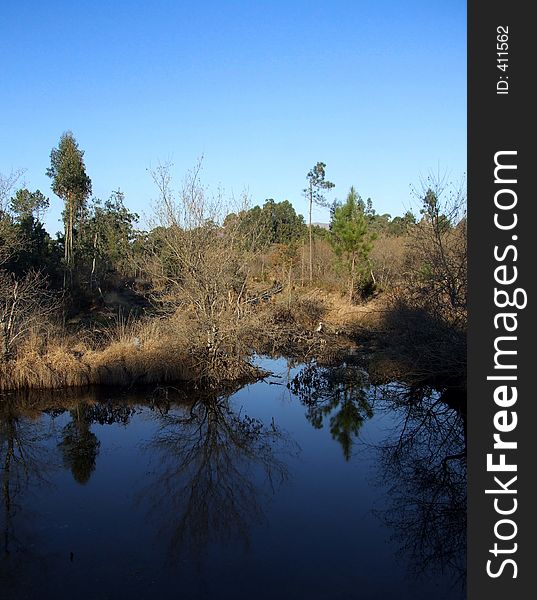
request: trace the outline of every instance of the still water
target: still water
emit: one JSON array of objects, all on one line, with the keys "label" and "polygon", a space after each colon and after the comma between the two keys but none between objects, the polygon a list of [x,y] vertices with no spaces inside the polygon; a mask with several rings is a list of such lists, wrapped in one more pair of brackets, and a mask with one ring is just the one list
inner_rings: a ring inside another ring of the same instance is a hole
[{"label": "still water", "polygon": [[275,375],[226,396],[199,396],[169,387],[147,390],[78,392],[77,396],[22,399],[11,397],[0,398],[1,555],[0,560],[0,598],[24,599],[285,599],[337,600],[450,599],[464,598],[466,481],[464,419],[446,395],[431,389],[411,389],[401,384],[372,386],[366,373],[350,364],[332,368],[265,359],[260,363]]}]

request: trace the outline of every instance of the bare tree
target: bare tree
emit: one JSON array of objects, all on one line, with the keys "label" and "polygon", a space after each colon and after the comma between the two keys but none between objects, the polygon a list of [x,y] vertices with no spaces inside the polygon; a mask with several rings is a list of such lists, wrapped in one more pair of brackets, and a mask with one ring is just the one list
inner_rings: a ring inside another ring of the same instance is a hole
[{"label": "bare tree", "polygon": [[203,337],[204,356],[200,358],[206,372],[217,372],[222,365],[221,360],[228,361],[234,356],[238,359],[236,325],[243,315],[245,307],[247,280],[251,265],[254,244],[245,243],[240,215],[245,214],[248,199],[245,193],[240,200],[236,218],[222,223],[233,203],[225,200],[221,191],[213,195],[200,183],[201,159],[195,168],[188,172],[179,191],[172,189],[171,164],[160,164],[150,172],[159,192],[159,197],[155,207],[156,220],[155,227],[150,235],[142,267],[152,280],[157,301],[171,313],[192,314],[201,343]]},{"label": "bare tree", "polygon": [[446,176],[431,175],[420,182],[420,188],[413,192],[420,201],[422,218],[417,227],[413,229],[414,234],[410,245],[411,249],[408,281],[415,299],[426,307],[431,313],[455,325],[464,327],[466,323],[467,295],[467,242],[466,191],[464,183],[454,185],[447,181]]},{"label": "bare tree", "polygon": [[17,346],[28,336],[31,331],[42,327],[48,323],[50,317],[57,307],[57,303],[53,295],[48,291],[45,278],[39,272],[30,272],[21,279],[0,269],[0,327],[1,345],[0,356],[3,361],[7,361],[15,354]]},{"label": "bare tree", "polygon": [[12,224],[12,219],[10,213],[10,200],[15,187],[17,183],[23,175],[24,171],[20,169],[18,170],[12,170],[9,175],[0,174],[0,269],[16,252],[21,245],[20,241],[15,234]]}]

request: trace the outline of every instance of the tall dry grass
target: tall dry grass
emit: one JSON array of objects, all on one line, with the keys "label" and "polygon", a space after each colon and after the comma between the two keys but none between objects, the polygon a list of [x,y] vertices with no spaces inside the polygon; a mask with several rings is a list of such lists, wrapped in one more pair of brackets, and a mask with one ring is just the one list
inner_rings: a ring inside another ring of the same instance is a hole
[{"label": "tall dry grass", "polygon": [[60,333],[52,334],[46,339],[36,335],[30,335],[19,348],[16,357],[0,364],[0,390],[29,389],[51,389],[100,384],[125,386],[140,383],[185,380],[195,377],[192,361],[188,360],[185,343],[180,328],[174,328],[167,323],[154,322],[120,323],[116,330],[108,330],[104,336],[104,341],[93,344],[91,335],[83,336],[68,335]]}]

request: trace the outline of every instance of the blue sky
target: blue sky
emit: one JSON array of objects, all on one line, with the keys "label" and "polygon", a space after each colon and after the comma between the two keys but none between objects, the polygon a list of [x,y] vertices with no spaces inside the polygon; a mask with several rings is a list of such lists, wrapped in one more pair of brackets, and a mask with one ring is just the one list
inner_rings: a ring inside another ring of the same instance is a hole
[{"label": "blue sky", "polygon": [[[255,205],[270,197],[279,200],[289,199],[303,215],[307,209],[301,194],[307,172],[318,160],[327,163],[327,177],[337,185],[330,197],[343,198],[352,184],[364,198],[371,197],[378,213],[401,214],[411,203],[410,185],[418,182],[420,176],[439,169],[458,181],[466,170],[466,3],[458,0],[401,1],[201,1],[27,2],[23,0],[0,5],[0,45],[2,92],[0,96],[0,173],[23,167],[25,184],[50,196],[52,206],[45,223],[50,231],[60,230],[61,201],[53,196],[45,173],[51,151],[64,130],[72,130],[83,150],[95,197],[106,198],[118,187],[125,193],[128,207],[146,214],[156,193],[146,169],[160,161],[172,160],[178,180],[204,154],[203,180],[212,190],[221,185],[229,195],[247,189]],[[327,210],[317,209],[314,221],[328,221]]]}]

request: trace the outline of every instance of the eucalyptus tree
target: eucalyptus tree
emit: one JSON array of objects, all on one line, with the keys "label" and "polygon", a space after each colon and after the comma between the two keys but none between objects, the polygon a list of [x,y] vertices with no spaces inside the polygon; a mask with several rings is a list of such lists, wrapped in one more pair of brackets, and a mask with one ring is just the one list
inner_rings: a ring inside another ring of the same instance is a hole
[{"label": "eucalyptus tree", "polygon": [[309,232],[309,275],[310,283],[313,279],[313,245],[312,222],[312,215],[313,203],[322,206],[329,206],[323,192],[331,189],[336,186],[332,182],[328,181],[325,174],[326,164],[322,162],[317,162],[315,166],[307,173],[308,186],[302,191],[309,203],[309,220],[308,224]]},{"label": "eucalyptus tree", "polygon": [[80,149],[72,132],[68,131],[62,134],[57,148],[53,148],[50,155],[51,165],[45,173],[52,179],[52,191],[65,202],[65,208],[63,214],[65,234],[64,253],[66,271],[71,271],[74,265],[74,234],[76,218],[80,219],[83,214],[86,202],[91,194],[92,188],[91,180],[87,174],[84,162],[84,152]]}]

